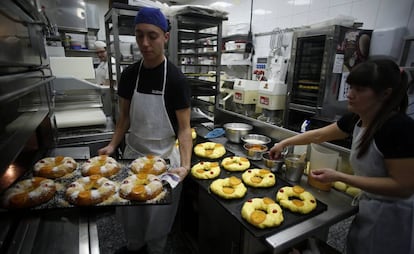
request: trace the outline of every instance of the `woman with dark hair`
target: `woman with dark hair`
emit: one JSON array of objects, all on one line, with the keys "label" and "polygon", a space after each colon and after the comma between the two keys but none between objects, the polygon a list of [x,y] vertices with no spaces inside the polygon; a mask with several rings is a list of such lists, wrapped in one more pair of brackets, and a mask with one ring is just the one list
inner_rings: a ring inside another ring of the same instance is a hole
[{"label": "woman with dark hair", "polygon": [[408,101],[407,91],[408,87],[408,76],[392,61],[384,58],[365,62],[355,66],[347,78],[349,88],[347,96],[348,100],[348,109],[351,113],[343,116],[338,121],[320,129],[311,130],[276,143],[270,152],[271,157],[276,158],[286,146],[301,145],[312,143],[319,143],[346,138],[352,135],[352,144],[350,154],[350,163],[354,171],[353,175],[326,168],[311,170],[312,177],[322,182],[329,182],[340,181],[363,190],[359,198],[359,210],[351,226],[348,236],[347,253],[414,253],[414,120],[407,116],[406,112]]}]

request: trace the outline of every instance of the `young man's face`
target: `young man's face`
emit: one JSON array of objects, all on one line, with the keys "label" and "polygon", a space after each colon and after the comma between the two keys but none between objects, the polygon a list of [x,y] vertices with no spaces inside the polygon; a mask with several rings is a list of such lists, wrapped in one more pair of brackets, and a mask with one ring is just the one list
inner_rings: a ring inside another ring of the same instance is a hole
[{"label": "young man's face", "polygon": [[145,60],[154,60],[159,59],[164,57],[164,47],[169,38],[169,32],[165,32],[158,27],[154,25],[150,24],[142,24],[144,23],[135,25],[135,33],[136,41],[138,45],[142,55]]}]

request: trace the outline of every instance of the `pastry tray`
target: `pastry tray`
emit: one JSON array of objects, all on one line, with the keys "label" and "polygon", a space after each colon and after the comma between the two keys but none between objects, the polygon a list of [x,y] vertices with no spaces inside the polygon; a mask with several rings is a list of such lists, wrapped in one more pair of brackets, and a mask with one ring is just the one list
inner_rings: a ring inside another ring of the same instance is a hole
[{"label": "pastry tray", "polygon": [[[83,206],[77,206],[68,202],[65,197],[65,192],[68,185],[82,177],[80,168],[82,164],[88,160],[86,159],[76,159],[78,166],[76,170],[72,173],[54,180],[56,187],[56,192],[53,198],[47,202],[28,209],[33,210],[39,210],[60,208],[64,208],[85,207]],[[121,198],[119,195],[118,191],[110,198],[96,205],[87,206],[86,207],[98,207],[123,206],[152,205],[160,205],[171,204],[172,200],[172,188],[167,181],[162,181],[163,185],[163,191],[158,196],[153,199],[145,201],[133,201]],[[122,165],[120,171],[116,174],[107,178],[110,180],[115,182],[118,190],[121,183],[124,179],[132,174],[129,165],[134,160],[121,159],[117,159],[117,162]],[[22,180],[33,177],[32,170],[22,177],[19,181]]]},{"label": "pastry tray", "polygon": [[[219,176],[213,179],[197,179],[190,174],[193,180],[195,181],[206,191],[225,209],[237,219],[244,227],[256,237],[260,238],[272,235],[315,216],[327,210],[327,205],[317,199],[317,207],[312,212],[305,214],[294,213],[289,210],[282,207],[284,219],[281,225],[271,228],[260,229],[250,224],[241,217],[241,210],[244,203],[251,198],[257,198],[268,197],[276,201],[276,195],[279,189],[285,186],[293,186],[276,173],[276,182],[275,186],[267,188],[256,188],[245,185],[247,189],[246,195],[240,199],[223,199],[210,191],[210,184],[215,180],[221,178],[226,178],[231,176],[235,176],[242,180],[242,172],[232,172],[225,170],[222,166],[221,168]],[[193,154],[192,161],[193,165],[202,161],[216,161],[220,163],[222,159],[228,156],[234,156],[232,152],[227,151],[223,157],[213,160],[207,160],[204,158],[200,158]],[[261,168],[256,166],[254,161],[250,160],[251,165],[250,168]]]}]

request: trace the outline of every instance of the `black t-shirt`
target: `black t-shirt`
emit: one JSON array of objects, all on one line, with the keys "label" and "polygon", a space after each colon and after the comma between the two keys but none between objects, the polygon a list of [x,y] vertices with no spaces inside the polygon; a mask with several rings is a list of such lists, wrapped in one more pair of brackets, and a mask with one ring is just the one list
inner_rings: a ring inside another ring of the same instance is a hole
[{"label": "black t-shirt", "polygon": [[[405,158],[414,157],[414,120],[405,114],[398,113],[389,118],[373,137],[378,148],[385,158],[391,159],[392,158]],[[355,114],[350,113],[345,115],[338,120],[337,124],[340,129],[348,134],[352,135],[355,125],[359,121],[359,117]]]},{"label": "black t-shirt", "polygon": [[[168,115],[175,132],[177,135],[178,124],[175,111],[178,110],[190,107],[191,99],[191,94],[189,85],[183,73],[173,64],[169,61],[167,61],[167,73],[164,99]],[[158,95],[161,96],[164,74],[164,62],[153,69],[146,69],[143,65],[141,68],[139,82],[137,91],[141,93]],[[140,61],[129,66],[122,72],[120,82],[118,86],[118,95],[124,99],[131,100],[135,89]]]}]

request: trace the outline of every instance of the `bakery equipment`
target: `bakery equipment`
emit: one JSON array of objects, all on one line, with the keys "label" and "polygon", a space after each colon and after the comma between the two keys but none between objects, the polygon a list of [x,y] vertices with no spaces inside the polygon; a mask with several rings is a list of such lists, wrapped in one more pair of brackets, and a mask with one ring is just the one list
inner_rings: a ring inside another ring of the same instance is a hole
[{"label": "bakery equipment", "polygon": [[258,117],[258,121],[259,120],[280,126],[282,122],[284,109],[285,109],[285,102],[286,98],[287,86],[284,82],[275,80],[270,80],[268,81],[260,81],[258,92],[258,96],[257,107],[262,108],[262,114]]},{"label": "bakery equipment", "polygon": [[[17,1],[3,0],[0,9],[0,28],[1,34],[0,43],[2,50],[0,57],[0,120],[0,194],[31,169],[35,161],[47,154],[55,145],[54,135],[51,118],[53,111],[52,83],[55,79],[50,69],[45,47],[47,23],[39,12],[40,6],[36,5],[38,1],[21,0]],[[74,209],[70,211],[59,209],[49,211],[45,213],[37,213],[30,211],[5,211],[0,208],[0,253],[88,253],[92,250],[99,250],[98,234],[94,218],[88,218],[86,211]],[[65,232],[64,242],[62,240],[62,232]]]},{"label": "bakery equipment", "polygon": [[347,84],[344,81],[347,74],[356,65],[364,61],[368,58],[372,30],[365,30],[337,25],[314,28],[306,28],[294,31],[293,36],[292,48],[288,73],[288,89],[286,101],[286,110],[284,116],[284,127],[298,132],[304,120],[310,120],[310,129],[322,127],[334,122],[338,117],[347,112],[346,91]]},{"label": "bakery equipment", "polygon": [[[105,142],[109,142],[113,133],[114,127],[113,120],[111,114],[111,97],[110,87],[100,86],[87,81],[71,77],[57,77],[53,83],[54,103],[54,111],[52,115],[52,119],[55,126],[58,146],[70,146],[82,144],[91,145],[95,145],[103,147]],[[96,149],[91,149],[95,155]]]},{"label": "bakery equipment", "polygon": [[242,79],[235,79],[233,88],[234,92],[233,96],[233,100],[235,104],[237,113],[243,114],[243,115],[255,117],[254,116],[256,113],[256,106],[258,95],[259,81],[250,80]]},{"label": "bakery equipment", "polygon": [[109,142],[114,130],[112,117],[111,88],[107,86],[103,86],[87,81],[95,78],[92,59],[91,57],[50,57],[50,63],[51,69],[56,78],[52,85],[53,93],[54,109],[51,115],[52,120],[55,130],[57,146],[70,146],[84,144],[90,146],[97,146],[91,150],[94,156],[98,147],[103,147],[105,143]]},{"label": "bakery equipment", "polygon": [[286,49],[290,46],[291,42],[285,38],[283,30],[275,29],[271,37],[270,48],[266,73],[267,81],[261,81],[259,87],[257,107],[262,108],[262,115],[258,116],[258,120],[281,126],[283,119],[283,113],[284,113],[287,88],[286,81],[287,71],[289,63],[289,57],[287,57],[288,53]]}]

